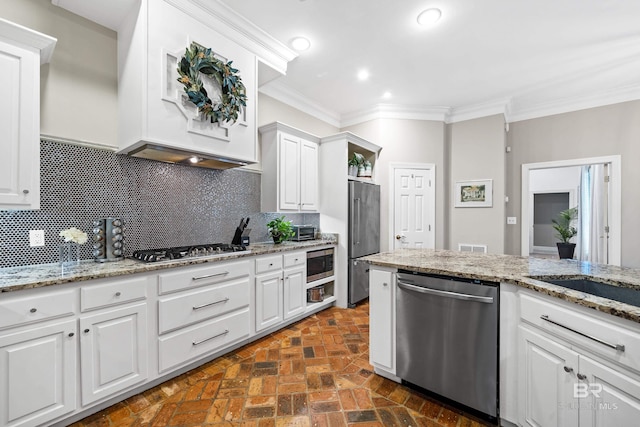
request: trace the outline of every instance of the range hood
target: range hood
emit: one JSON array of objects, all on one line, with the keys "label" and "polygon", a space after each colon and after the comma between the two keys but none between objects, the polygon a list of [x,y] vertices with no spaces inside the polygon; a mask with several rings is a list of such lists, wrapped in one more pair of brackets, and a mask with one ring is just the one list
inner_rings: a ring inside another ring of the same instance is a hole
[{"label": "range hood", "polygon": [[146,144],[127,153],[129,156],[177,164],[213,169],[227,169],[249,165],[250,163],[207,154],[196,153],[154,144]]}]

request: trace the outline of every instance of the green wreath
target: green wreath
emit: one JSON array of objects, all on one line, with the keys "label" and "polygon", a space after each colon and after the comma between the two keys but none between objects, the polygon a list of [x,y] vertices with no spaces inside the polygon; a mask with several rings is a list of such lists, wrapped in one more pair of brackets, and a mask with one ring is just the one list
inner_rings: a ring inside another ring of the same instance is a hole
[{"label": "green wreath", "polygon": [[[188,96],[190,101],[197,106],[199,112],[210,118],[211,122],[235,122],[243,108],[246,108],[246,90],[237,69],[232,67],[232,60],[226,63],[214,57],[210,48],[203,48],[193,41],[190,47],[185,50],[185,54],[181,59],[177,70],[180,76],[177,80],[184,85],[184,90]],[[200,73],[213,77],[220,84],[221,92],[219,103],[214,103],[209,97],[200,77]]]}]

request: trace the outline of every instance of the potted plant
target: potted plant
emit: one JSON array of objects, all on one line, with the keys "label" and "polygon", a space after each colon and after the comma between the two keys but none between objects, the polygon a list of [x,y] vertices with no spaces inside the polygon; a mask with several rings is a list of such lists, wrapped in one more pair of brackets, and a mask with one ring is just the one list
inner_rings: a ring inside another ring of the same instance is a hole
[{"label": "potted plant", "polygon": [[276,218],[266,224],[269,234],[272,238],[275,244],[279,244],[293,237],[294,233],[291,221],[286,221],[284,216]]},{"label": "potted plant", "polygon": [[578,211],[576,207],[561,211],[558,215],[557,219],[552,219],[553,227],[557,232],[556,236],[562,241],[557,243],[558,251],[560,259],[573,259],[576,244],[570,242],[570,239],[577,235],[577,229],[573,225],[574,220],[577,219]]},{"label": "potted plant", "polygon": [[348,174],[351,176],[357,176],[358,174],[358,169],[361,164],[363,164],[364,160],[364,156],[358,153],[354,152],[352,156],[348,161]]}]

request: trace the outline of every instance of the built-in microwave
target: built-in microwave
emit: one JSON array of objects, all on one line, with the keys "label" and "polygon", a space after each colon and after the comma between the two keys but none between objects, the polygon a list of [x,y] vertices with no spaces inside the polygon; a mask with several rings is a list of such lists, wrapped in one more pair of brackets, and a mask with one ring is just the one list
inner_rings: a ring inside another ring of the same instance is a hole
[{"label": "built-in microwave", "polygon": [[307,252],[307,282],[309,283],[324,278],[329,277],[334,275],[334,248],[330,248],[328,249],[316,250]]}]

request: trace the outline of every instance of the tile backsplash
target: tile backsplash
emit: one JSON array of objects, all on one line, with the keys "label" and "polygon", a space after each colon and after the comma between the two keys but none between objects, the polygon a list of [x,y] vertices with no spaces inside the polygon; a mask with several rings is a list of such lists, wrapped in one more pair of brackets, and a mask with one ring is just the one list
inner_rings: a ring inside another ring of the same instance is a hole
[{"label": "tile backsplash", "polygon": [[[269,241],[265,224],[273,218],[282,214],[260,212],[260,174],[237,169],[227,170],[216,170],[170,164],[125,156],[106,150],[43,140],[41,144],[41,210],[0,211],[0,267],[7,267],[57,262],[59,254],[60,230],[74,226],[90,233],[93,219],[107,217],[121,217],[125,223],[125,255],[130,255],[134,250],[230,241],[241,217],[250,217],[251,242]],[[296,224],[311,224],[319,228],[319,214],[285,214],[286,218]],[[29,230],[45,230],[45,246],[29,248]],[[91,259],[91,242],[81,246],[81,259]]]}]

